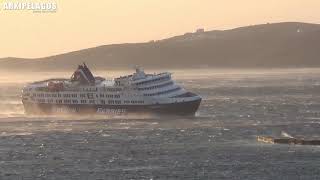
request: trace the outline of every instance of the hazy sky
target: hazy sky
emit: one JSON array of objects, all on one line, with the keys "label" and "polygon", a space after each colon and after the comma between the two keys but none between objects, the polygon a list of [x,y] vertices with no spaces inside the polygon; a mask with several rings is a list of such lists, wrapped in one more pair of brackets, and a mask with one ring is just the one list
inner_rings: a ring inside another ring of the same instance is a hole
[{"label": "hazy sky", "polygon": [[[14,0],[0,0],[1,9],[0,12],[0,57],[42,57],[106,44],[128,42],[142,42],[156,39],[160,39],[192,31],[198,28],[205,28],[206,30],[234,28],[234,27],[271,22],[296,21],[316,23],[320,23],[320,0],[85,0],[42,0],[42,2],[57,2],[58,8],[57,12],[53,13],[34,13],[31,11],[23,11],[19,10],[7,11],[3,10],[3,6],[4,2],[11,2]],[[36,2],[41,0],[18,0],[26,2]]]}]

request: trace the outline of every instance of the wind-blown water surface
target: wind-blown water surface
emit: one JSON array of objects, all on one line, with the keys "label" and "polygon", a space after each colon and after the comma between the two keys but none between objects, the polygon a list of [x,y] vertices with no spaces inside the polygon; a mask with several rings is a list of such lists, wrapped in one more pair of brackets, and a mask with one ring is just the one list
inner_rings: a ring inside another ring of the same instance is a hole
[{"label": "wind-blown water surface", "polygon": [[[20,99],[20,92],[24,84],[31,81],[49,77],[61,76],[68,77],[61,73],[54,74],[48,73],[24,75],[24,80],[18,76],[11,80],[2,77],[0,84],[0,179],[184,179],[320,179],[320,147],[312,146],[277,145],[263,144],[256,141],[256,135],[280,136],[284,134],[296,137],[315,138],[320,138],[320,69],[258,70],[211,70],[174,71],[174,77],[186,88],[203,96],[203,102],[195,118],[175,117],[171,116],[155,117],[147,115],[124,117],[91,117],[61,117],[25,116]],[[102,76],[108,72],[101,72]]]}]

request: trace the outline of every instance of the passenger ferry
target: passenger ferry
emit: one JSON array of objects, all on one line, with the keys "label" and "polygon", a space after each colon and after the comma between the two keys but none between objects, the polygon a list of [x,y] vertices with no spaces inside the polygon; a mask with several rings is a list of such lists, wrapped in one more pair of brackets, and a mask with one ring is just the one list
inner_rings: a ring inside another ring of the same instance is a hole
[{"label": "passenger ferry", "polygon": [[77,69],[73,74],[70,79],[51,79],[32,83],[25,86],[22,93],[22,100],[26,114],[63,114],[67,113],[84,114],[118,114],[141,113],[171,114],[180,115],[194,115],[198,108],[201,102],[201,97],[195,93],[189,92],[172,80],[171,73],[166,72],[158,74],[147,74],[140,68],[136,68],[136,72],[131,75],[122,76],[113,80],[107,80],[101,77],[94,77],[85,63],[83,65],[79,65]]}]

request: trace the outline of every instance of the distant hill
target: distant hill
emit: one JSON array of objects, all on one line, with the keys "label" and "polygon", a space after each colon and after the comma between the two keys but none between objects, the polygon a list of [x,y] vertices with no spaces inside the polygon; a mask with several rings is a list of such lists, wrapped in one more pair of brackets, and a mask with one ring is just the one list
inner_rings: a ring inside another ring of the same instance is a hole
[{"label": "distant hill", "polygon": [[241,68],[258,68],[281,67],[320,67],[320,24],[312,24],[291,22],[281,23],[256,25],[221,31],[217,30],[213,31],[189,33],[167,39],[145,43],[122,44],[108,45],[101,46],[49,57],[34,59],[8,58],[0,59],[0,69],[4,69],[21,70],[21,69],[54,71],[59,70],[69,70],[73,69],[80,63],[85,61],[91,67],[97,70],[119,68],[123,69],[131,68],[135,65],[139,65],[147,68],[187,68],[210,67]]}]

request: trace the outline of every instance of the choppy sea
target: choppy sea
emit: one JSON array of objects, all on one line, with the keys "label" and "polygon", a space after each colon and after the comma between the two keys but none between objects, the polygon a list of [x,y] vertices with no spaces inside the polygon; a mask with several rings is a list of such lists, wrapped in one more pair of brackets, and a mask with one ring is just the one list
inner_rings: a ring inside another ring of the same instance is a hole
[{"label": "choppy sea", "polygon": [[[136,179],[140,180],[173,179],[277,179],[281,180],[320,179],[320,147],[313,146],[264,144],[256,141],[256,136],[261,135],[279,137],[286,135],[303,138],[320,139],[320,69],[283,69],[261,70],[224,70],[204,69],[206,70],[174,71],[173,77],[188,90],[198,93],[203,97],[203,101],[195,117],[191,118],[167,116],[157,117],[147,115],[135,116],[120,116],[92,117],[30,116],[24,115],[23,107],[20,98],[21,87],[34,79],[26,78],[25,74],[18,75],[11,79],[1,76],[0,85],[0,179],[20,180],[47,179],[88,180],[117,179]],[[44,75],[38,75],[35,71],[30,77],[40,80]],[[58,74],[46,73],[45,77],[54,77]]]}]

